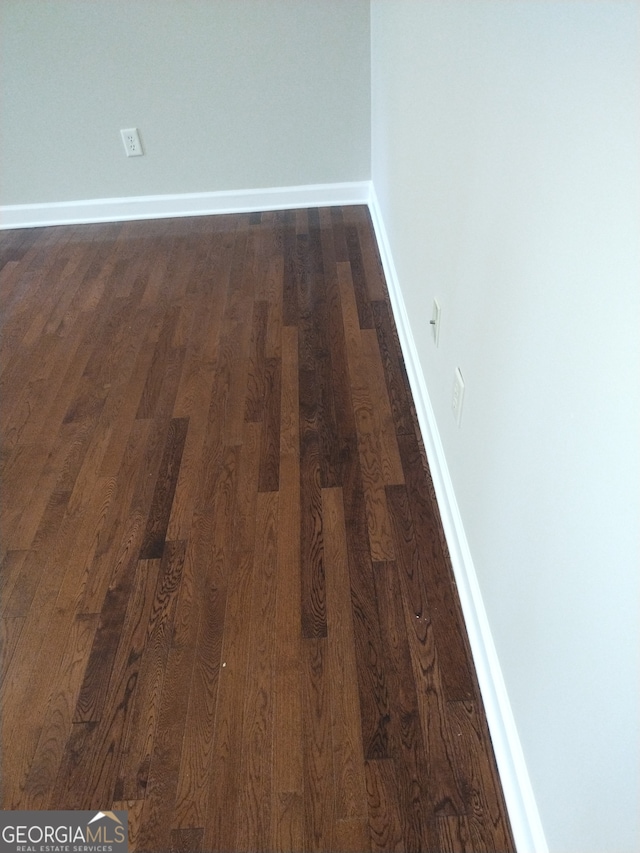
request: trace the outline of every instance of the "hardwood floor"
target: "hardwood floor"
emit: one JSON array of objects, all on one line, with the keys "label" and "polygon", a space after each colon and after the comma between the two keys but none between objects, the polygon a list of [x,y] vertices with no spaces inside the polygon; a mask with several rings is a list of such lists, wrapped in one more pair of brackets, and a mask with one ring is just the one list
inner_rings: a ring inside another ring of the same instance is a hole
[{"label": "hardwood floor", "polygon": [[437,510],[367,208],[346,207],[3,232],[0,236],[2,547],[2,804],[5,809],[128,809],[132,851],[514,851],[514,847]]}]

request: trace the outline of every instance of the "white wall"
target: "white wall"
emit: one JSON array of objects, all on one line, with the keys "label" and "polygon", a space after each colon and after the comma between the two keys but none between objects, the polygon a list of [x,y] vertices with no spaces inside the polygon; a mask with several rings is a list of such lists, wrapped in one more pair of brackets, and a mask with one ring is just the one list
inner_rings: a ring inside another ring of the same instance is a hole
[{"label": "white wall", "polygon": [[[547,840],[552,853],[631,853],[640,849],[639,811],[639,489],[640,175],[639,4],[632,2],[372,0],[372,162],[373,180],[439,430]],[[460,366],[467,386],[462,427],[457,429],[449,408],[455,367]],[[440,348],[431,344],[428,326],[434,296],[442,303]]]},{"label": "white wall", "polygon": [[[363,0],[178,0],[2,0],[0,7],[0,204],[17,204],[367,180],[370,176],[369,2]],[[138,126],[146,153],[144,158],[126,158],[118,130]]]}]

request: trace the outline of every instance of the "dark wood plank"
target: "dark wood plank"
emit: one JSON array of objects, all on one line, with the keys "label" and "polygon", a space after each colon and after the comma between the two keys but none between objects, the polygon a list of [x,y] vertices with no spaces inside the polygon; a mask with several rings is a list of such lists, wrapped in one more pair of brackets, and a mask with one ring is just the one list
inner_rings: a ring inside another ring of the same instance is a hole
[{"label": "dark wood plank", "polygon": [[430,608],[429,613],[434,626],[434,632],[441,666],[442,680],[446,696],[450,700],[473,699],[476,695],[477,690],[472,672],[471,657],[460,605],[447,547],[443,535],[433,487],[424,457],[414,433],[397,437],[407,484],[406,504],[403,493],[396,492],[401,501],[403,515],[408,524],[407,508],[410,512],[412,532],[419,555],[424,581],[429,591]]},{"label": "dark wood plank", "polygon": [[175,659],[171,660],[172,642],[185,552],[184,543],[168,543],[158,580],[156,596],[149,626],[147,652],[141,663],[139,690],[137,695],[139,714],[130,718],[139,720],[140,725],[130,725],[123,754],[132,773],[122,766],[119,773],[124,783],[115,791],[117,798],[129,799],[128,790],[144,791],[144,805],[142,809],[138,844],[139,849],[147,851],[169,849],[172,814],[166,804],[175,802],[185,712],[184,693],[178,699],[174,694],[176,687]]},{"label": "dark wood plank", "polygon": [[298,261],[298,266],[296,273],[298,317],[297,322],[299,334],[299,364],[301,370],[310,371],[315,370],[316,340],[316,334],[315,319],[313,314],[314,296],[314,248],[308,233],[296,235],[296,257]]},{"label": "dark wood plank", "polygon": [[336,821],[334,827],[334,849],[342,851],[342,853],[362,853],[370,849],[369,828],[368,817],[364,818],[357,818],[341,819]]},{"label": "dark wood plank", "polygon": [[0,611],[4,615],[6,604],[10,599],[14,587],[20,577],[23,565],[29,554],[29,550],[7,550],[4,555],[0,567]]},{"label": "dark wood plank", "polygon": [[243,442],[240,453],[233,507],[231,511],[231,520],[233,529],[232,538],[232,550],[239,553],[252,552],[255,541],[257,490],[259,482],[259,462],[262,443],[262,424],[250,424],[245,425]]},{"label": "dark wood plank", "polygon": [[41,240],[44,232],[43,229],[24,228],[7,231],[0,247],[0,268],[10,262],[16,262],[23,259],[26,253],[37,243]]},{"label": "dark wood plank", "polygon": [[171,831],[171,844],[170,849],[171,853],[200,853],[202,850],[202,843],[204,832],[204,827],[174,830]]},{"label": "dark wood plank", "polygon": [[[356,445],[354,411],[350,406],[345,412],[340,425],[351,448],[343,459],[343,499],[348,556],[356,658],[357,666],[364,756],[368,758],[384,758],[388,756],[387,728],[389,719],[389,701],[383,659],[383,653],[369,544],[364,495],[360,470],[360,463]],[[350,392],[344,396],[350,401]]]},{"label": "dark wood plank", "polygon": [[296,234],[301,234],[308,235],[309,231],[309,209],[298,209],[294,211],[295,226],[296,228]]},{"label": "dark wood plank", "polygon": [[108,590],[101,610],[99,623],[76,704],[74,723],[100,721],[108,693],[111,672],[119,644],[127,609],[130,604],[137,568],[137,559],[132,556],[129,560],[121,564],[120,571],[112,588]]},{"label": "dark wood plank", "polygon": [[327,566],[328,656],[331,689],[330,690],[333,752],[335,814],[337,822],[367,816],[366,787],[356,660],[345,523],[342,489],[323,489],[322,502]]},{"label": "dark wood plank", "polygon": [[372,328],[361,331],[362,356],[366,366],[369,390],[371,398],[375,403],[372,409],[373,431],[378,437],[378,449],[382,479],[386,486],[404,483],[404,473],[388,395],[376,332]]},{"label": "dark wood plank", "polygon": [[222,651],[222,676],[220,680],[213,741],[212,766],[216,770],[210,775],[207,817],[205,825],[204,850],[233,850],[236,842],[237,825],[245,818],[240,811],[241,767],[240,758],[243,744],[244,719],[250,649],[251,628],[248,624],[247,609],[254,596],[254,552],[239,553],[229,577],[228,600]]},{"label": "dark wood plank", "polygon": [[326,636],[326,596],[323,555],[321,489],[319,456],[320,449],[317,431],[317,417],[316,396],[317,380],[314,372],[300,370],[299,402],[300,406],[300,483],[301,525],[302,633],[305,638]]},{"label": "dark wood plank", "polygon": [[212,762],[213,741],[220,672],[224,621],[227,595],[226,589],[219,589],[204,581],[203,586],[195,658],[188,699],[188,706],[181,752],[180,773],[176,795],[174,825],[182,827],[205,826],[210,776],[213,771]]},{"label": "dark wood plank", "polygon": [[[193,550],[187,549],[180,592],[174,622],[174,633],[168,660],[158,726],[169,724],[171,731],[165,743],[164,765],[172,769],[177,761],[178,767],[172,822],[172,828],[189,829],[194,825],[193,813],[199,810],[202,797],[209,794],[202,791],[202,784],[212,785],[211,768],[216,767],[215,779],[220,771],[220,764],[215,758],[206,770],[198,757],[192,768],[193,750],[198,745],[194,740],[195,731],[187,732],[187,714],[197,717],[196,709],[203,707],[194,699],[191,709],[188,698],[194,683],[195,659],[198,652],[197,640],[201,630],[214,633],[222,628],[220,613],[223,596],[217,593],[213,601],[204,601],[208,577]],[[240,561],[234,564],[227,596],[224,641],[227,642],[231,617],[235,604],[235,592],[238,587],[246,594],[244,563]],[[209,625],[205,614],[210,614],[212,605],[219,607],[213,623]],[[223,702],[224,679],[218,686],[217,699],[219,708]],[[205,828],[211,826],[208,799],[206,805],[208,818],[204,823]],[[207,725],[220,723],[219,713]],[[206,667],[209,663],[203,660],[200,667]],[[225,656],[228,660],[232,656],[225,650]],[[228,667],[224,674],[232,672]],[[193,779],[192,774],[200,768]]]},{"label": "dark wood plank", "polygon": [[278,491],[279,485],[280,459],[281,387],[281,364],[279,359],[267,359],[265,367],[264,385],[267,402],[265,407],[260,458],[259,485],[259,492]]},{"label": "dark wood plank", "polygon": [[333,754],[331,734],[331,705],[327,641],[326,637],[305,639],[303,643],[303,721],[305,849],[313,851],[331,850],[333,846],[333,827],[335,819],[333,789]]},{"label": "dark wood plank", "polygon": [[149,505],[144,502],[144,488],[158,471],[152,463],[150,471],[145,464],[153,462],[155,450],[150,421],[135,421],[128,436],[122,455],[117,478],[107,478],[108,493],[104,503],[104,515],[100,520],[89,558],[83,585],[80,613],[101,613],[107,591],[124,564],[130,565],[137,562]]},{"label": "dark wood plank", "polygon": [[467,816],[448,816],[436,818],[435,825],[437,833],[439,848],[444,853],[483,853],[488,853],[487,848],[477,847],[471,835]]},{"label": "dark wood plank", "polygon": [[[54,787],[54,801],[57,808],[91,808],[97,803],[111,800],[116,787],[121,744],[124,739],[138,681],[141,660],[147,634],[149,618],[155,597],[158,567],[156,562],[149,564],[139,564],[133,584],[131,598],[113,663],[106,682],[108,693],[102,700],[97,719],[89,724],[74,722],[59,765],[58,775]],[[82,749],[74,749],[79,735]],[[94,644],[90,654],[96,654]]]},{"label": "dark wood plank", "polygon": [[284,257],[283,278],[283,326],[297,326],[298,316],[297,279],[298,279],[300,262],[297,250],[297,244],[295,228],[292,212],[288,211],[282,213],[283,221],[283,253]]},{"label": "dark wood plank", "polygon": [[349,264],[338,264],[338,281],[344,326],[345,346],[351,386],[351,393],[360,462],[360,470],[365,500],[370,553],[374,561],[392,560],[394,556],[393,542],[391,537],[382,470],[382,456],[380,448],[380,436],[376,431],[376,425],[373,415],[374,406],[367,378],[361,331],[359,327]]},{"label": "dark wood plank", "polygon": [[371,300],[386,299],[387,296],[383,270],[379,252],[368,207],[363,205],[351,209],[349,218],[354,220],[357,228],[361,249],[368,295]]},{"label": "dark wood plank", "polygon": [[[73,629],[73,623],[81,594],[87,543],[94,533],[95,513],[99,514],[103,496],[102,483],[97,481],[88,514],[78,516],[77,521],[83,525],[75,541],[76,553],[65,548],[66,555],[60,552],[60,564],[51,563],[52,569],[44,573],[20,633],[20,641],[13,656],[1,693],[3,708],[13,707],[21,709],[20,713],[5,715],[2,730],[3,738],[20,743],[22,748],[16,752],[5,752],[5,780],[22,787],[39,737],[49,698],[57,688],[58,662],[63,658],[65,646]],[[24,762],[20,768],[9,769],[8,757],[15,757]],[[77,691],[65,699],[75,706]],[[5,784],[4,794],[10,802],[9,787]],[[77,677],[82,678],[83,668]]]},{"label": "dark wood plank", "polygon": [[348,550],[356,659],[357,663],[363,745],[363,751],[366,759],[389,758],[388,728],[391,710],[388,681],[386,672],[374,584],[373,569],[369,554],[349,546]]},{"label": "dark wood plank", "polygon": [[[50,447],[57,437],[57,432],[82,381],[83,372],[96,346],[96,341],[100,336],[100,323],[97,316],[105,314],[102,319],[109,320],[111,304],[105,299],[87,316],[82,316],[65,338],[60,338],[56,349],[47,348],[45,359],[41,349],[38,353],[27,347],[23,355],[23,362],[31,379],[23,387],[24,393],[20,400],[13,401],[7,411],[12,414],[13,421],[11,426],[4,427],[6,437],[5,441],[29,444],[37,436],[40,443],[44,442]],[[23,399],[30,409],[29,417],[21,423],[19,419]]]},{"label": "dark wood plank", "polygon": [[274,678],[273,786],[275,794],[272,827],[272,843],[276,849],[303,849],[304,827],[303,814],[302,685],[301,599],[300,544],[300,483],[297,330],[293,327],[284,327],[282,346],[283,354],[281,452],[281,474],[278,504],[278,557],[276,589],[275,658],[278,663]]},{"label": "dark wood plank", "polygon": [[388,303],[380,301],[372,302],[373,315],[387,384],[388,393],[396,431],[398,435],[411,434],[414,430],[413,404],[411,399],[408,381]]},{"label": "dark wood plank", "polygon": [[[144,290],[144,280],[139,278],[127,297],[113,298],[109,303],[109,320],[105,327],[100,329],[96,344],[83,373],[83,386],[91,388],[91,384],[109,389],[110,385],[118,379],[123,363],[130,351],[135,352],[138,342],[141,338],[151,312],[139,309]],[[143,255],[141,261],[145,260]]]},{"label": "dark wood plank", "polygon": [[366,771],[371,851],[394,851],[394,853],[405,853],[400,813],[400,805],[398,799],[398,786],[395,774],[394,763],[389,759],[371,760],[366,762]]},{"label": "dark wood plank", "polygon": [[129,853],[136,853],[139,851],[138,842],[140,831],[140,825],[144,800],[139,800],[117,801],[113,801],[113,810],[118,811],[123,810],[127,811],[128,821],[128,843]]},{"label": "dark wood plank", "polygon": [[67,809],[79,809],[84,807],[86,787],[83,782],[83,771],[87,757],[92,751],[94,733],[99,724],[95,722],[73,724],[71,733],[65,747],[64,756],[53,787],[49,793],[48,809],[52,810]]},{"label": "dark wood plank", "polygon": [[339,430],[335,379],[337,371],[333,363],[337,360],[341,372],[345,366],[341,362],[342,350],[333,351],[336,334],[336,310],[339,299],[331,214],[328,208],[319,210],[319,225],[314,227],[315,240],[319,244],[318,273],[320,299],[315,300],[314,313],[317,332],[316,370],[318,375],[320,393],[319,404],[319,436],[321,452],[321,482],[323,489],[342,485],[341,443]]},{"label": "dark wood plank", "polygon": [[210,579],[213,586],[220,589],[227,586],[229,569],[229,551],[233,536],[235,499],[235,488],[241,454],[241,445],[224,446],[216,466],[206,473],[212,475],[212,481],[207,483],[202,495],[202,503],[197,508],[194,514],[190,544],[193,554],[193,559],[206,570],[206,577]]},{"label": "dark wood plank", "polygon": [[6,673],[17,645],[24,622],[24,617],[2,617],[0,620],[0,683],[4,683]]},{"label": "dark wood plank", "polygon": [[167,370],[167,366],[172,347],[172,341],[180,314],[178,306],[173,306],[166,313],[144,388],[140,400],[136,417],[140,419],[150,418],[154,416],[163,383],[164,383]]},{"label": "dark wood plank", "polygon": [[20,800],[20,808],[39,809],[46,808],[50,792],[55,783],[59,768],[63,758],[65,746],[71,734],[74,706],[71,698],[77,694],[87,662],[98,621],[97,615],[78,616],[73,622],[67,645],[56,677],[54,690],[48,704],[45,719],[45,724],[40,732],[35,752],[30,764],[28,775]]},{"label": "dark wood plank", "polygon": [[225,314],[225,320],[231,333],[229,340],[232,355],[228,365],[229,382],[226,391],[226,405],[223,437],[226,444],[239,444],[242,434],[242,428],[245,418],[247,383],[251,337],[251,318],[254,298],[255,282],[252,276],[252,269],[255,257],[256,243],[255,229],[246,228],[246,234],[243,230],[238,232],[235,251],[230,273],[229,290]]},{"label": "dark wood plank", "polygon": [[[151,745],[160,713],[165,675],[174,629],[174,621],[185,556],[186,542],[169,542],[166,547],[159,567],[153,600],[146,627],[144,647],[139,654],[140,658],[136,681],[136,691],[131,700],[132,705],[122,748],[123,760],[118,769],[118,799],[137,799],[146,794],[153,756]],[[140,567],[143,571],[146,563],[140,562]]]},{"label": "dark wood plank", "polygon": [[276,583],[278,536],[278,496],[272,492],[258,494],[256,544],[253,570],[254,574],[253,597],[250,605],[253,630],[250,638],[249,656],[243,718],[242,749],[238,756],[240,767],[238,808],[242,817],[237,826],[235,849],[261,850],[268,847],[271,834],[272,800],[272,765],[274,700],[272,686],[275,643]]},{"label": "dark wood plank", "polygon": [[349,225],[344,228],[344,234],[347,250],[347,256],[350,263],[355,297],[357,306],[360,329],[373,329],[373,316],[366,282],[365,273],[357,227],[353,225]]},{"label": "dark wood plank", "polygon": [[135,417],[141,396],[155,351],[155,333],[157,322],[150,320],[134,363],[133,368],[124,389],[121,405],[117,407],[117,413],[111,425],[99,469],[100,475],[114,477],[120,473],[125,449],[133,430],[148,429],[148,421],[137,421]]},{"label": "dark wood plank", "polygon": [[416,683],[414,679],[402,604],[402,594],[395,564],[378,564],[375,570],[376,588],[390,690],[394,698],[389,728],[390,740],[390,752],[394,762],[400,808],[399,813],[405,848],[409,850],[436,849],[436,840],[432,834],[432,819],[436,809],[442,808],[436,793],[437,780],[431,778],[421,727]]},{"label": "dark wood plank", "polygon": [[467,823],[473,849],[479,851],[502,850],[512,849],[512,840],[506,817],[506,808],[501,790],[496,782],[497,777],[494,760],[489,745],[489,735],[486,723],[481,717],[474,702],[450,702],[447,706],[454,750],[457,774],[464,792],[467,816]]},{"label": "dark wood plank", "polygon": [[429,601],[408,507],[405,488],[401,485],[387,488],[389,497],[398,556],[397,564],[405,621],[404,631],[410,652],[415,682],[421,688],[417,691],[418,709],[426,753],[430,768],[437,768],[437,784],[430,788],[432,814],[465,814],[465,806],[455,772],[452,741],[448,726],[447,708],[441,681]]},{"label": "dark wood plank", "polygon": [[272,820],[272,848],[283,853],[296,853],[305,849],[304,822],[304,805],[302,795],[296,792],[285,792],[275,794],[273,821]]},{"label": "dark wood plank", "polygon": [[406,607],[417,624],[431,620],[432,608],[430,606],[425,575],[421,562],[421,555],[418,549],[405,486],[388,486],[386,491],[396,547],[398,572],[403,591]]},{"label": "dark wood plank", "polygon": [[173,418],[170,422],[165,448],[160,466],[146,526],[144,537],[140,553],[140,559],[157,559],[162,557],[164,551],[166,535],[189,424],[189,418]]},{"label": "dark wood plank", "polygon": [[27,552],[20,552],[25,555],[20,572],[15,581],[11,595],[3,603],[2,614],[6,617],[17,617],[26,615],[34,599],[38,585],[47,567],[47,555],[59,533],[61,525],[65,516],[71,492],[64,492],[54,491],[50,496],[46,507],[32,543],[32,549]]},{"label": "dark wood plank", "polygon": [[[82,258],[83,249],[73,245],[72,236],[74,232],[72,228],[66,232],[66,239],[62,237],[58,246],[48,245],[47,240],[43,240],[38,250],[16,270],[16,281],[13,291],[7,301],[0,352],[3,391],[9,390],[20,392],[24,386],[26,362],[21,356],[25,353],[31,355],[39,351],[46,344],[48,336],[44,331],[51,314],[60,300],[69,298],[68,292],[78,286],[81,275],[73,279],[74,268]],[[92,250],[84,251],[85,260]],[[73,247],[67,252],[66,242]]]},{"label": "dark wood plank", "polygon": [[[24,512],[20,515],[19,511],[6,511],[7,523],[3,532],[6,537],[5,547],[9,550],[36,550],[33,546],[35,542],[43,543],[49,531],[54,530],[47,521],[56,503],[61,510],[65,503],[64,493],[69,498],[80,466],[86,451],[92,426],[91,421],[61,426],[58,439],[49,450],[48,456],[33,482],[28,504]],[[5,506],[12,504],[7,494]],[[43,459],[38,452],[38,459]]]},{"label": "dark wood plank", "polygon": [[267,333],[268,305],[267,301],[258,301],[254,302],[253,323],[249,360],[245,420],[256,422],[262,421],[266,396],[265,381],[266,337]]},{"label": "dark wood plank", "polygon": [[335,252],[335,261],[349,261],[349,255],[347,246],[344,220],[343,215],[343,209],[340,207],[332,207],[330,210],[333,234],[333,240]]},{"label": "dark wood plank", "polygon": [[268,304],[266,354],[267,358],[281,358],[281,345],[283,322],[283,255],[274,255],[270,259],[264,291]]}]

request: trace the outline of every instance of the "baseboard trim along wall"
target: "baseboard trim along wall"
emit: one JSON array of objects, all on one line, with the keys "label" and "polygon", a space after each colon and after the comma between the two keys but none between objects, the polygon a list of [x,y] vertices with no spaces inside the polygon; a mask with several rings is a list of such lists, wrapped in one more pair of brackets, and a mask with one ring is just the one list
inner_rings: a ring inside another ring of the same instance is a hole
[{"label": "baseboard trim along wall", "polygon": [[405,362],[448,545],[494,749],[518,853],[548,853],[548,848],[491,632],[474,565],[460,514],[423,372],[421,368],[375,189],[372,184],[369,205]]},{"label": "baseboard trim along wall", "polygon": [[370,181],[355,182],[244,190],[100,199],[34,204],[0,206],[0,229],[10,229],[71,224],[78,224],[232,213],[369,203]]}]

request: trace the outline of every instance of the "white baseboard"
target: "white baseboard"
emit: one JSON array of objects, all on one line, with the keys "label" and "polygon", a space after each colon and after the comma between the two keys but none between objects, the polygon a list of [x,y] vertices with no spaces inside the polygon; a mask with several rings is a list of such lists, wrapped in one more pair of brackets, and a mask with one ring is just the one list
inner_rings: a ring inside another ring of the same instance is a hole
[{"label": "white baseboard", "polygon": [[370,181],[357,182],[215,192],[98,199],[50,203],[0,206],[0,229],[9,229],[70,224],[77,224],[218,214],[369,203]]},{"label": "white baseboard", "polygon": [[415,344],[375,190],[372,184],[369,205],[405,362],[451,558],[455,577],[508,811],[518,853],[548,853],[548,848],[491,632],[471,554],[459,510],[426,384]]}]

